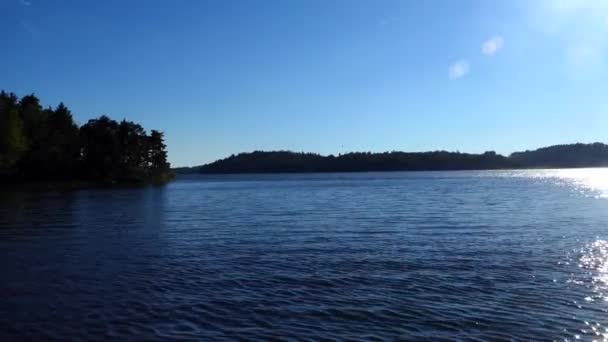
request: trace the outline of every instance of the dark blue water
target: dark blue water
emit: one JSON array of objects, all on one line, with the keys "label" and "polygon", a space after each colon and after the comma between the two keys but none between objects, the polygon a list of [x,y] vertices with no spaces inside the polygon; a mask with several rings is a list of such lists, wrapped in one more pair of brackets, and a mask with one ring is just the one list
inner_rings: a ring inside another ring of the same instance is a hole
[{"label": "dark blue water", "polygon": [[608,331],[608,285],[608,199],[603,198],[608,180],[608,170],[578,170],[559,172],[528,171],[514,172],[459,172],[225,176],[178,180],[162,188],[81,191],[75,192],[3,192],[0,196],[0,340],[67,340],[270,339],[274,338],[352,340],[368,339],[445,340],[463,339],[602,340]]}]

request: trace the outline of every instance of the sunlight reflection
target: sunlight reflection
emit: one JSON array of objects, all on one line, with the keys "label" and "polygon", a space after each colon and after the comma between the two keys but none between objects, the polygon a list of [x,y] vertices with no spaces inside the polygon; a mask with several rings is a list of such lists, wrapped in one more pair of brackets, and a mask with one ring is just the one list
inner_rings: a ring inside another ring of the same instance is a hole
[{"label": "sunlight reflection", "polygon": [[523,173],[513,172],[510,176],[519,177],[528,177],[538,179],[551,180],[557,184],[571,187],[585,195],[600,198],[608,198],[608,168],[587,168],[583,169],[562,169],[528,170]]},{"label": "sunlight reflection", "polygon": [[[567,282],[586,287],[591,294],[584,298],[587,304],[595,303],[604,306],[603,302],[608,302],[608,241],[600,239],[598,239],[583,246],[578,253],[577,259],[572,255],[568,257],[571,262],[577,262],[579,267],[583,273]],[[603,324],[599,322],[592,322],[585,320],[583,328],[578,331],[592,341],[608,341],[608,328],[602,326]],[[582,304],[575,301],[573,304],[578,308],[582,308]],[[580,339],[581,335],[574,335],[574,340]],[[607,312],[605,308],[600,310]],[[569,342],[569,339],[564,340]]]},{"label": "sunlight reflection", "polygon": [[586,271],[590,277],[591,282],[590,285],[594,294],[591,296],[585,298],[586,301],[594,301],[599,300],[608,301],[607,291],[608,289],[608,241],[604,240],[597,240],[584,246],[581,251],[581,255],[579,262],[579,267]]}]

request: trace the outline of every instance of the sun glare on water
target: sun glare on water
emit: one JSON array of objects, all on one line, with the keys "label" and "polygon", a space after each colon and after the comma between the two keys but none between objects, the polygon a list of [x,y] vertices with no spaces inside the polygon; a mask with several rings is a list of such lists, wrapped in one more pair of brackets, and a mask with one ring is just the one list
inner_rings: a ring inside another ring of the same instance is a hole
[{"label": "sun glare on water", "polygon": [[[578,308],[589,305],[600,308],[604,313],[608,312],[605,307],[608,303],[608,241],[604,236],[599,236],[588,242],[568,256],[568,260],[565,264],[577,265],[581,272],[572,274],[568,282],[586,288],[580,302],[574,302]],[[570,188],[583,196],[601,199],[608,198],[608,168],[589,168],[586,169],[527,170],[521,173],[513,173],[514,177],[526,177]],[[592,341],[608,341],[608,329],[601,320],[597,321],[585,321],[583,326],[573,339],[565,339],[566,341],[583,340],[590,337]]]},{"label": "sun glare on water", "polygon": [[[585,286],[590,289],[592,294],[584,298],[585,302],[589,304],[594,302],[599,303],[604,303],[608,302],[608,241],[600,239],[598,239],[585,245],[580,251],[580,256],[578,262],[578,267],[584,272],[584,276],[579,280],[572,280],[569,282]],[[608,341],[608,328],[604,327],[598,322],[589,322],[585,321],[585,328],[580,331],[595,337],[592,341]],[[606,308],[601,310],[606,313]]]},{"label": "sun glare on water", "polygon": [[516,176],[521,176],[550,181],[556,184],[571,187],[585,195],[600,198],[608,198],[608,168],[587,168],[581,169],[528,170],[522,174],[520,173]]},{"label": "sun glare on water", "polygon": [[594,297],[586,297],[587,301],[601,300],[608,301],[608,293],[606,293],[608,289],[608,241],[604,240],[597,240],[588,244],[581,250],[582,254],[579,261],[579,267],[590,273],[591,284],[594,293]]},{"label": "sun glare on water", "polygon": [[594,169],[576,169],[556,170],[556,174],[555,177],[570,181],[578,188],[584,190],[590,190],[596,193],[596,197],[607,198],[608,196],[608,168],[598,168]]}]

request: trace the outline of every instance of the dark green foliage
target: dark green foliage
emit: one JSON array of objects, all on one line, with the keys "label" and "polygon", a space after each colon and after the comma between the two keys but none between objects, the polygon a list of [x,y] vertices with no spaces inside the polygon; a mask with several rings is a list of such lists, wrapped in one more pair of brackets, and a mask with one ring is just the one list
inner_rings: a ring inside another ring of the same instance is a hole
[{"label": "dark green foliage", "polygon": [[597,167],[608,166],[608,145],[600,143],[586,144],[577,143],[568,145],[557,145],[538,149],[533,151],[518,152],[511,154],[510,159],[528,167],[537,168],[547,167],[547,168],[576,167]]},{"label": "dark green foliage", "polygon": [[481,154],[454,153],[442,151],[418,153],[392,152],[378,153],[350,153],[337,156],[325,156],[309,153],[296,153],[287,151],[267,152],[258,151],[251,153],[244,153],[236,155],[202,166],[198,170],[203,173],[255,173],[278,172],[339,172],[362,171],[391,171],[414,170],[459,170],[512,168],[517,165],[505,157],[492,152]]},{"label": "dark green foliage", "polygon": [[62,103],[54,110],[50,108],[41,111],[37,98],[30,96],[25,104],[23,99],[20,112],[22,119],[26,125],[26,138],[28,142],[27,150],[19,164],[20,177],[25,179],[48,180],[64,180],[71,179],[78,175],[80,153],[79,142],[79,127],[74,123],[69,109]]},{"label": "dark green foliage", "polygon": [[47,155],[49,156],[48,165],[49,173],[55,178],[68,177],[73,178],[76,174],[80,157],[79,127],[74,123],[70,110],[61,102],[57,108],[49,113],[48,124],[49,129],[47,138],[48,144]]},{"label": "dark green foliage", "polygon": [[153,130],[149,136],[140,124],[124,120],[120,124],[106,116],[91,120],[80,128],[76,125],[68,108],[62,102],[55,108],[42,109],[38,99],[33,94],[23,97],[19,102],[15,95],[0,92],[0,174],[2,181],[37,181],[80,180],[111,183],[164,181],[171,177],[162,133]]},{"label": "dark green foliage", "polygon": [[88,123],[82,126],[80,132],[83,165],[82,166],[83,172],[87,178],[99,179],[105,181],[111,181],[117,179],[121,171],[122,166],[120,162],[121,153],[120,152],[119,127],[118,123],[106,116],[101,116],[100,118],[89,120]]},{"label": "dark green foliage", "polygon": [[17,163],[26,149],[26,141],[23,128],[23,124],[17,109],[17,97],[13,94],[8,94],[3,91],[0,94],[0,176],[13,172],[15,172],[15,167]]},{"label": "dark green foliage", "polygon": [[553,146],[532,151],[514,153],[507,158],[492,151],[481,154],[470,154],[441,151],[416,153],[396,152],[372,153],[350,153],[337,156],[325,156],[309,153],[297,153],[286,151],[241,153],[206,165],[190,168],[176,169],[178,173],[198,172],[203,173],[259,173],[282,172],[340,172],[363,171],[412,171],[435,170],[471,170],[494,169],[537,168],[544,167],[553,168],[594,167],[608,166],[608,145],[600,143],[592,144],[578,144]]}]

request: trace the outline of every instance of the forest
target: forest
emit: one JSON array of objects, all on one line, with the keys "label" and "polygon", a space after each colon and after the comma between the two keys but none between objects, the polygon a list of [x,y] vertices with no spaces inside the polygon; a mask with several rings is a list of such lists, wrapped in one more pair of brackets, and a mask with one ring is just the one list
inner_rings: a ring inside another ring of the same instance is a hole
[{"label": "forest", "polygon": [[[405,152],[385,152],[381,153],[361,152],[355,152],[338,155],[324,156],[312,153],[298,153],[287,151],[278,151],[270,152],[256,151],[251,153],[243,153],[219,160],[209,164],[194,168],[195,172],[206,173],[258,173],[281,172],[340,172],[383,171],[448,170],[466,170],[511,168],[515,165],[507,158],[490,151],[482,154],[472,154],[444,151],[411,153]],[[186,170],[177,170],[181,173]]]},{"label": "forest", "polygon": [[556,145],[537,149],[533,151],[517,152],[511,154],[509,158],[518,164],[530,168],[568,168],[591,167],[603,167],[608,166],[608,145],[596,142],[591,144],[582,144],[582,143],[563,145]]},{"label": "forest", "polygon": [[608,145],[600,143],[578,144],[558,145],[542,148],[533,151],[517,152],[505,157],[492,151],[479,154],[441,151],[425,152],[383,152],[379,153],[363,152],[353,152],[344,154],[324,156],[312,153],[300,153],[288,151],[257,151],[230,156],[205,165],[188,168],[181,168],[174,170],[179,173],[223,173],[332,172],[381,171],[414,171],[459,170],[508,169],[548,168],[608,167]]},{"label": "forest", "polygon": [[141,183],[163,183],[170,179],[172,174],[167,158],[167,153],[162,131],[152,130],[148,134],[140,124],[125,120],[118,122],[104,115],[90,120],[80,127],[76,124],[68,107],[62,103],[53,108],[43,108],[38,98],[33,94],[19,98],[13,93],[0,91],[0,183],[44,182],[49,181],[81,181],[110,184]]},{"label": "forest", "polygon": [[62,103],[53,108],[43,108],[38,98],[33,94],[19,98],[13,93],[0,91],[0,183],[13,183],[59,181],[80,181],[110,184],[164,183],[172,178],[174,171],[178,173],[242,173],[396,171],[503,169],[534,168],[608,167],[608,146],[602,143],[558,145],[503,156],[492,151],[479,154],[441,151],[425,152],[357,152],[325,156],[313,153],[300,153],[288,151],[257,151],[230,156],[205,165],[189,168],[170,169],[163,133],[156,130],[146,131],[140,124],[124,119],[118,122],[104,115],[90,120],[79,127],[74,120],[68,107]]}]

